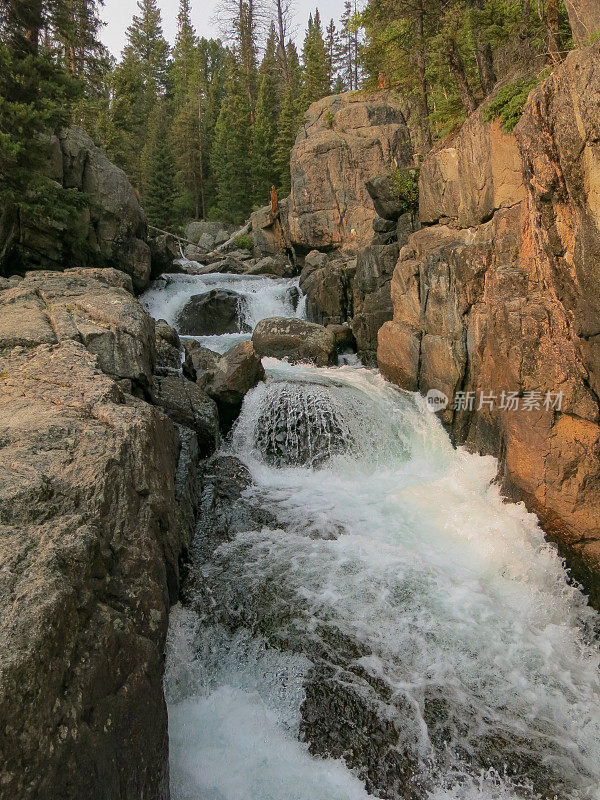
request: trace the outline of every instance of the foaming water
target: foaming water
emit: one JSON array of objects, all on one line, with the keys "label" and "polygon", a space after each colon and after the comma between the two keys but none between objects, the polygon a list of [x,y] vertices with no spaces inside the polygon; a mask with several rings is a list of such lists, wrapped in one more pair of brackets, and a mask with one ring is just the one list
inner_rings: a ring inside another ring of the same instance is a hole
[{"label": "foaming water", "polygon": [[[157,280],[141,295],[140,300],[149,313],[156,319],[164,319],[177,330],[177,317],[193,295],[203,294],[215,289],[224,289],[233,291],[239,294],[241,299],[240,306],[241,321],[251,332],[260,320],[271,317],[304,317],[303,302],[298,300],[298,279],[276,279],[260,276],[251,276],[211,273],[203,276],[180,274],[163,275]],[[218,352],[222,353],[239,342],[248,340],[252,336],[250,332],[210,336],[188,337],[194,338],[205,346]]]},{"label": "foaming water", "polygon": [[[535,518],[521,505],[505,503],[495,482],[496,461],[453,449],[442,427],[420,399],[395,389],[372,371],[344,367],[335,370],[299,367],[265,359],[268,381],[249,394],[228,446],[249,468],[254,482],[244,497],[272,514],[276,523],[240,534],[220,546],[202,569],[209,597],[241,639],[216,646],[218,666],[201,655],[182,659],[207,670],[202,691],[187,688],[171,698],[170,714],[174,798],[277,798],[364,797],[356,774],[376,787],[381,776],[353,760],[356,776],[334,761],[313,759],[296,737],[318,742],[326,726],[352,729],[356,704],[328,704],[329,694],[316,694],[325,710],[310,706],[311,691],[322,688],[308,664],[324,664],[345,675],[339,686],[373,710],[385,733],[383,751],[396,750],[399,763],[406,763],[415,782],[384,796],[454,800],[600,800],[600,714],[599,651],[592,634],[598,618],[575,587],[569,585],[560,559],[546,542]],[[352,788],[318,793],[324,770]],[[217,779],[229,759],[241,783],[234,790]],[[172,632],[168,676],[177,675],[174,664],[182,639]],[[232,735],[237,726],[252,733],[244,742]],[[240,685],[240,674],[252,674],[252,683]],[[280,783],[288,765],[294,781]],[[190,779],[193,762],[204,767]],[[270,746],[252,746],[263,737]],[[199,774],[212,776],[210,787]],[[193,654],[207,651],[196,643]]]}]

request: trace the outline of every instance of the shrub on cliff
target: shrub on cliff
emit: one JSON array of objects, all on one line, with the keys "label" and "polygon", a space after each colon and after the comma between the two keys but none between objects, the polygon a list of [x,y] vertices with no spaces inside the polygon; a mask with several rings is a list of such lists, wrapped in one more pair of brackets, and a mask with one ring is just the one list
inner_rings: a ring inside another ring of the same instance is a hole
[{"label": "shrub on cliff", "polygon": [[398,203],[402,213],[418,210],[419,201],[419,168],[413,168],[411,169],[398,169],[392,173],[392,199]]},{"label": "shrub on cliff", "polygon": [[520,120],[529,93],[549,74],[548,68],[537,75],[518,79],[507,84],[500,89],[495,98],[484,108],[483,117],[486,123],[496,119],[500,119],[503,130],[510,133]]}]

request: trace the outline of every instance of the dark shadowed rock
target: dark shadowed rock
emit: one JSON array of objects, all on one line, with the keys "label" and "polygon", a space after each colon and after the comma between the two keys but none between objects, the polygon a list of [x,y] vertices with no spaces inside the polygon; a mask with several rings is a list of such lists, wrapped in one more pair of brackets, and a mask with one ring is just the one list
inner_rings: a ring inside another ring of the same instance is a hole
[{"label": "dark shadowed rock", "polygon": [[310,321],[325,325],[332,323],[341,324],[352,317],[353,302],[352,281],[354,277],[356,262],[343,257],[338,253],[327,254],[312,250],[306,257],[300,278],[300,288],[306,296],[306,317]]},{"label": "dark shadowed rock", "polygon": [[215,289],[205,293],[192,296],[179,314],[177,320],[178,327],[181,334],[198,336],[205,335],[219,335],[230,333],[249,331],[251,329],[241,320],[241,305],[243,301],[242,297],[234,291],[223,289]]},{"label": "dark shadowed rock", "polygon": [[153,383],[154,402],[175,422],[195,431],[198,437],[199,451],[202,456],[210,455],[217,447],[219,436],[219,419],[216,404],[197,384],[180,376],[155,376]]},{"label": "dark shadowed rock", "polygon": [[155,325],[156,359],[155,374],[160,375],[178,374],[182,368],[181,349],[181,344],[177,332],[163,320],[158,320]]},{"label": "dark shadowed rock", "polygon": [[265,373],[260,360],[254,349],[252,342],[240,342],[213,363],[205,388],[208,394],[214,399],[217,404],[221,426],[224,430],[228,430],[239,414],[246,393],[264,379]]},{"label": "dark shadowed rock", "polygon": [[[400,217],[404,210],[396,195],[394,188],[393,176],[391,172],[386,172],[370,179],[366,183],[366,188],[372,200],[376,211],[380,218],[389,221],[395,221]],[[374,229],[377,230],[374,220]]]},{"label": "dark shadowed rock", "polygon": [[252,275],[272,275],[278,277],[291,277],[294,272],[293,267],[289,260],[286,256],[268,256],[253,263],[250,267],[245,270],[245,274]]},{"label": "dark shadowed rock", "polygon": [[192,339],[186,339],[184,342],[184,348],[186,353],[186,357],[190,359],[192,365],[197,374],[197,380],[201,383],[202,377],[207,371],[211,371],[219,358],[219,354],[203,346],[198,342]]},{"label": "dark shadowed rock", "polygon": [[260,321],[253,332],[252,341],[256,353],[260,356],[269,356],[282,359],[288,359],[292,364],[305,361],[314,363],[318,366],[334,365],[337,353],[335,336],[323,326],[297,319],[279,318],[272,318]]}]

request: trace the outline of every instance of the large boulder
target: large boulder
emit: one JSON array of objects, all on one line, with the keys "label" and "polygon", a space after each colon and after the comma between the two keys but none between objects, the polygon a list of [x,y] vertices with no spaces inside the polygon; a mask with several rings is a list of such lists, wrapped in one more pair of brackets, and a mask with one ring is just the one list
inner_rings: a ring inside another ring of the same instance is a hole
[{"label": "large boulder", "polygon": [[4,252],[4,267],[7,271],[14,266],[56,270],[73,263],[83,266],[115,267],[131,275],[135,290],[141,290],[148,285],[151,271],[151,256],[148,244],[146,219],[132,186],[123,171],[114,165],[81,128],[73,126],[51,140],[46,172],[65,188],[86,194],[87,200],[81,212],[64,222],[59,223],[30,218],[23,215],[10,226],[0,225],[0,253]]},{"label": "large boulder", "polygon": [[252,342],[241,342],[229,350],[214,363],[205,385],[206,392],[215,400],[218,408],[221,427],[227,431],[240,413],[244,397],[248,391],[256,386],[266,376],[261,361],[254,348]]},{"label": "large boulder", "polygon": [[393,92],[386,91],[368,95],[352,92],[328,97],[311,104],[291,154],[291,171],[292,189],[289,204],[281,214],[286,240],[303,248],[331,248],[345,246],[352,250],[368,242],[372,234],[371,224],[376,213],[366,185],[367,180],[388,170],[392,164],[399,168],[411,165],[413,156],[409,131],[406,125],[399,98]]},{"label": "large boulder", "polygon": [[335,364],[337,353],[336,340],[333,333],[320,325],[302,320],[285,318],[269,318],[259,322],[254,331],[252,338],[254,349],[259,356],[269,356],[281,359],[288,359],[291,363],[306,362],[311,362],[318,366],[326,366]]},{"label": "large boulder", "polygon": [[98,365],[105,373],[129,381],[144,390],[149,387],[155,363],[155,340],[154,322],[134,297],[130,277],[114,269],[69,269],[62,272],[35,271],[27,273],[23,280],[0,292],[0,350],[19,346],[33,348],[40,344],[54,344],[69,340],[82,342],[89,352],[97,357]]},{"label": "large boulder", "polygon": [[[162,691],[164,652],[169,604],[178,598],[180,554],[188,542],[176,502],[174,480],[179,445],[173,423],[154,407],[122,392],[115,380],[99,371],[97,358],[87,352],[83,343],[74,339],[5,348],[0,357],[0,601],[1,607],[0,638],[0,782],[3,796],[23,800],[105,798],[165,800],[169,792],[167,713]],[[17,319],[23,308],[10,303]]]},{"label": "large boulder", "polygon": [[323,325],[344,323],[352,317],[353,309],[353,300],[352,283],[356,268],[356,261],[343,258],[338,254],[327,254],[313,251],[307,255],[301,274],[299,285],[306,298],[306,315],[308,320]]},{"label": "large boulder", "polygon": [[216,221],[192,221],[186,226],[184,235],[186,239],[198,246],[199,249],[204,252],[209,252],[215,249],[215,247],[224,243],[228,240],[230,235],[223,223]]},{"label": "large boulder", "polygon": [[181,334],[198,336],[203,335],[218,335],[248,331],[251,329],[241,320],[241,305],[243,301],[242,297],[234,291],[223,289],[215,289],[205,293],[192,296],[178,315],[177,320],[178,329]]},{"label": "large boulder", "polygon": [[216,449],[219,438],[219,417],[215,402],[201,389],[199,385],[181,376],[170,375],[168,376],[156,376],[153,381],[153,397],[155,404],[161,408],[173,421],[196,432],[198,440],[200,456],[208,456]]}]

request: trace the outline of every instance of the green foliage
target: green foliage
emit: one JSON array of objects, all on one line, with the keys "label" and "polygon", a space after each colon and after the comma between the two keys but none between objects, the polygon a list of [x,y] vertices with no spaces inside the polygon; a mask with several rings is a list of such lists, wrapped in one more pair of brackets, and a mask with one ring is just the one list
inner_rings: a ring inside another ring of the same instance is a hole
[{"label": "green foliage", "polygon": [[279,111],[278,84],[279,71],[276,51],[277,45],[277,38],[274,26],[272,25],[260,71],[260,86],[256,106],[255,117],[252,133],[252,150],[253,202],[263,206],[267,201],[271,186],[279,184],[279,173],[274,158]]},{"label": "green foliage", "polygon": [[419,200],[419,168],[396,170],[392,173],[392,197],[400,206],[402,213],[418,210]]},{"label": "green foliage", "polygon": [[252,251],[254,247],[254,242],[253,238],[251,234],[242,234],[234,238],[233,242],[236,248],[249,251]]},{"label": "green foliage", "polygon": [[295,141],[301,122],[304,109],[301,94],[301,74],[298,56],[295,46],[290,42],[287,49],[290,78],[284,93],[280,116],[278,121],[277,138],[275,148],[275,161],[280,177],[280,192],[284,195],[290,192],[290,153]]},{"label": "green foliage", "polygon": [[317,8],[314,18],[310,16],[302,54],[303,66],[303,101],[306,108],[313,102],[329,94],[330,90],[328,59],[319,13]]},{"label": "green foliage", "polygon": [[142,162],[143,166],[144,192],[145,207],[149,224],[161,229],[169,229],[174,222],[174,202],[175,198],[174,175],[174,167],[171,147],[169,141],[166,109],[164,101],[159,101],[153,109],[148,126],[148,137],[143,152]]},{"label": "green foliage", "polygon": [[215,129],[215,135],[211,155],[211,166],[215,182],[216,196],[216,206],[222,219],[237,223],[246,218],[252,206],[252,200],[248,184],[243,178],[251,175],[251,119],[249,102],[246,87],[237,64],[233,63]]},{"label": "green foliage", "polygon": [[489,122],[496,119],[500,119],[503,130],[510,132],[515,128],[522,115],[525,103],[530,93],[550,72],[546,70],[536,76],[522,78],[507,84],[500,89],[497,94],[484,109],[483,116],[484,120]]}]

